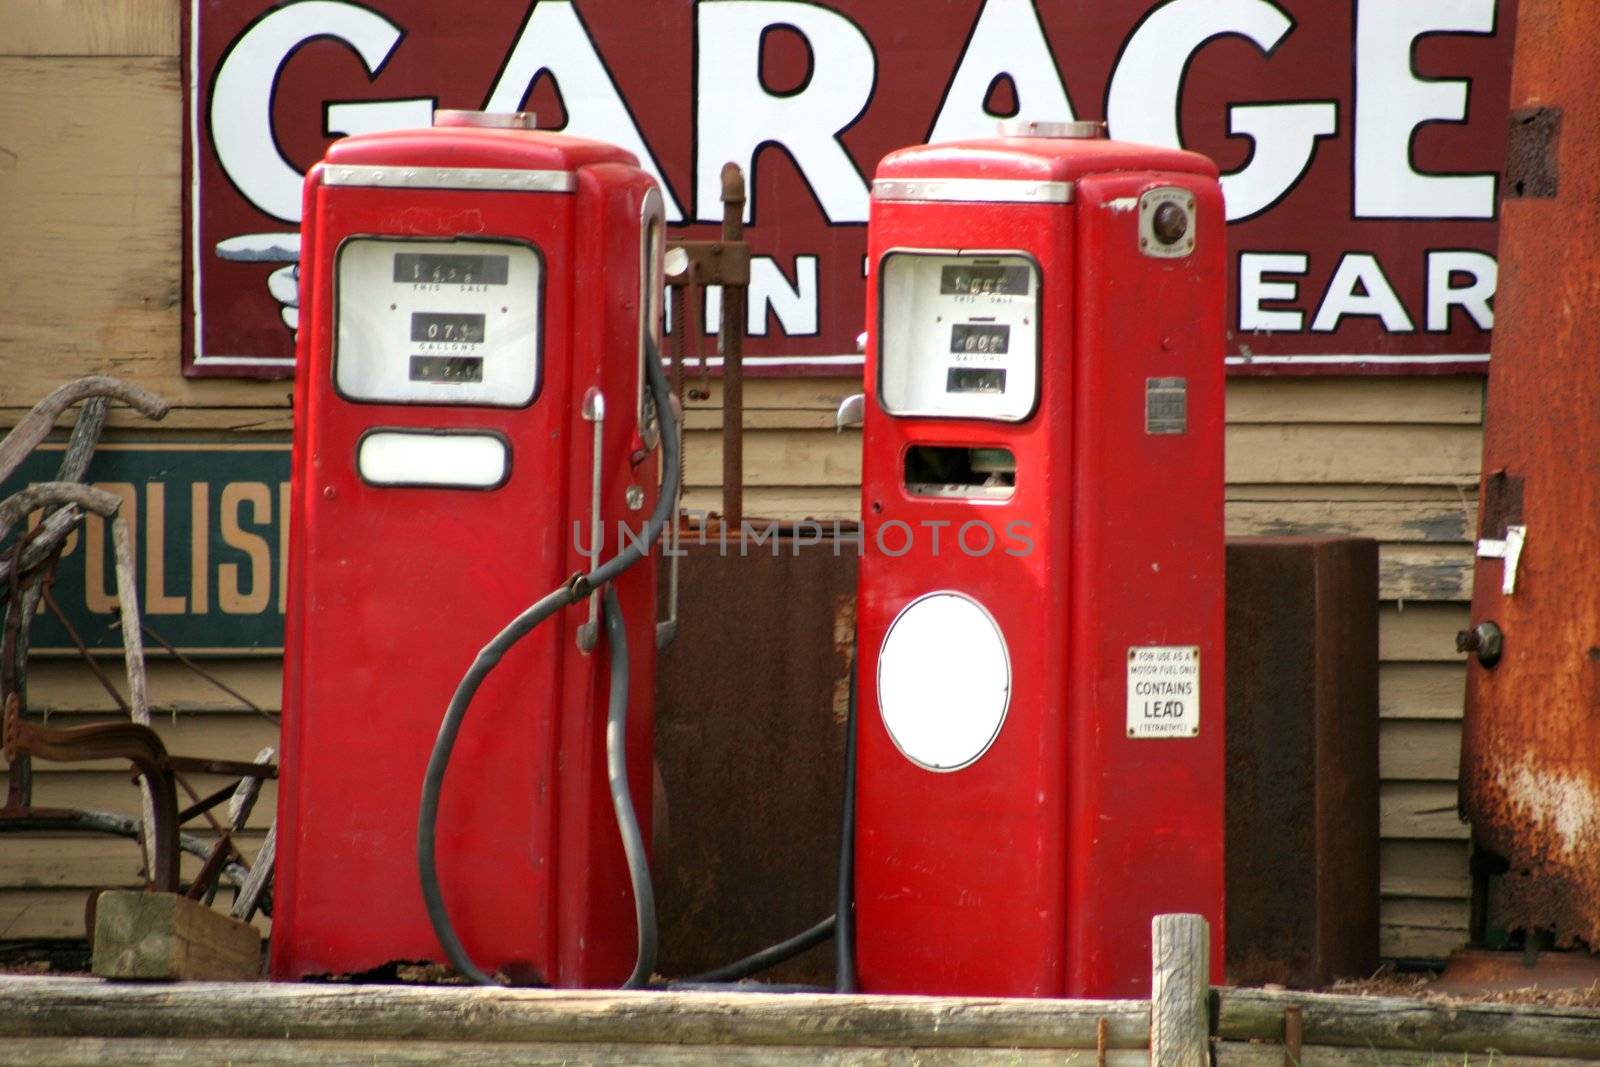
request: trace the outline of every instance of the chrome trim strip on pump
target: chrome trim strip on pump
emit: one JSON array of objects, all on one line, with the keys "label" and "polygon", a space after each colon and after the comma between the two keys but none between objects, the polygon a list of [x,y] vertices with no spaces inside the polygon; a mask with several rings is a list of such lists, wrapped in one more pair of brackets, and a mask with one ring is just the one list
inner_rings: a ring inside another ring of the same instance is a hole
[{"label": "chrome trim strip on pump", "polygon": [[1063,204],[1072,202],[1075,193],[1072,182],[1007,179],[962,179],[919,180],[883,179],[874,181],[872,193],[874,199],[885,201],[1038,203]]},{"label": "chrome trim strip on pump", "polygon": [[323,181],[328,186],[415,188],[463,190],[501,190],[568,193],[575,190],[575,175],[569,172],[560,171],[484,168],[420,167],[350,165],[326,165],[323,170]]}]

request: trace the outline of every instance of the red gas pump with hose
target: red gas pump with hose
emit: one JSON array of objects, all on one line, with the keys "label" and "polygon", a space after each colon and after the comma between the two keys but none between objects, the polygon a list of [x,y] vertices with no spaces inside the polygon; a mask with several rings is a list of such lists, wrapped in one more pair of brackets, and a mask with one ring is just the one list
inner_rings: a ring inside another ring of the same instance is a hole
[{"label": "red gas pump with hose", "polygon": [[1143,996],[1149,988],[1150,918],[1161,913],[1197,912],[1211,923],[1214,979],[1221,980],[1223,896],[1223,205],[1214,165],[1198,154],[1099,140],[1096,124],[1020,124],[995,139],[909,148],[886,157],[876,173],[870,219],[862,512],[864,551],[859,580],[854,942],[860,987],[866,991],[1029,996]]},{"label": "red gas pump with hose", "polygon": [[448,961],[470,977],[567,986],[643,983],[653,964],[653,917],[640,821],[649,826],[657,569],[649,548],[676,502],[677,435],[658,358],[664,220],[660,192],[630,154],[608,145],[535,130],[530,116],[441,111],[434,127],[339,140],[306,178],[293,477],[277,878],[270,969],[274,978],[359,973],[400,961]]}]

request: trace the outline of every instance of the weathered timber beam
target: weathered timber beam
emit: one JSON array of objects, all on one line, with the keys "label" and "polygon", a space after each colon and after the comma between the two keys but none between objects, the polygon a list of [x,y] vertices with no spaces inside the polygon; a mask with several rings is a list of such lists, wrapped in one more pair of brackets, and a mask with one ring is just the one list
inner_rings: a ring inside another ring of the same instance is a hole
[{"label": "weathered timber beam", "polygon": [[1528,1005],[1442,1003],[1383,997],[1305,994],[1238,989],[1221,990],[1217,1035],[1225,1041],[1281,1040],[1285,1006],[1302,1006],[1305,1044],[1427,1052],[1484,1053],[1493,1048],[1499,1054],[1600,1059],[1600,1010]]},{"label": "weathered timber beam", "polygon": [[1452,1054],[1447,1061],[1434,1052],[1326,1046],[1303,1046],[1299,1057],[1289,1061],[1282,1046],[1271,1043],[1218,1042],[1214,1047],[1216,1067],[1282,1067],[1291,1062],[1301,1067],[1439,1067],[1593,1067],[1595,1060],[1538,1056],[1503,1055],[1496,1051]]},{"label": "weathered timber beam", "polygon": [[[522,1067],[569,1067],[574,1064],[638,1067],[786,1067],[972,1067],[992,1065],[1094,1067],[1094,1052],[1043,1049],[798,1047],[605,1043],[542,1043],[532,1046],[472,1041],[380,1042],[281,1040],[236,1041],[216,1038],[174,1042],[156,1039],[30,1038],[6,1042],[7,1062],[39,1067],[156,1064],[178,1067],[248,1061],[254,1067],[324,1067],[328,1064],[383,1064],[389,1067],[501,1067],[510,1062]],[[1147,1067],[1148,1054],[1132,1050],[1113,1052],[1106,1057],[1107,1067]]]},{"label": "weathered timber beam", "polygon": [[0,1001],[11,1008],[0,1015],[0,1038],[18,1037],[186,1038],[215,1035],[221,1019],[234,1040],[449,1040],[469,1034],[475,1041],[796,1046],[827,1047],[1042,1049],[1094,1050],[1097,1020],[1107,1019],[1109,1049],[1140,1049],[1148,1046],[1150,1019],[1147,1001],[1065,1001],[750,993],[591,992],[486,988],[193,983],[171,986],[111,986],[85,979],[0,976]]}]

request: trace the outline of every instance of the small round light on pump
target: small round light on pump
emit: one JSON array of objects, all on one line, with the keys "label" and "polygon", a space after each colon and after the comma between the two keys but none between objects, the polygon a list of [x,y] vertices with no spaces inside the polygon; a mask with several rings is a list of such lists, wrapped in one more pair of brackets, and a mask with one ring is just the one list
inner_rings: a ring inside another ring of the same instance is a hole
[{"label": "small round light on pump", "polygon": [[1173,245],[1183,238],[1188,231],[1189,225],[1188,213],[1177,203],[1169,201],[1159,205],[1155,210],[1152,226],[1153,233],[1163,245]]},{"label": "small round light on pump", "polygon": [[666,250],[663,261],[663,272],[666,277],[675,279],[685,275],[689,269],[691,262],[689,253],[681,247],[673,247]]}]

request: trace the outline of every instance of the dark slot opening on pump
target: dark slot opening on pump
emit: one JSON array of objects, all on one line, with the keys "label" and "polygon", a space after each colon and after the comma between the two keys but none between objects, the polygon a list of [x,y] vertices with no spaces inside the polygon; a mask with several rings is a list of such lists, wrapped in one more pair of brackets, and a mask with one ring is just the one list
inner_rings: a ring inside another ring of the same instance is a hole
[{"label": "dark slot opening on pump", "polygon": [[904,475],[907,493],[918,496],[1001,500],[1008,499],[1015,493],[1016,467],[1013,453],[1006,448],[981,447],[914,445],[906,453]]}]

